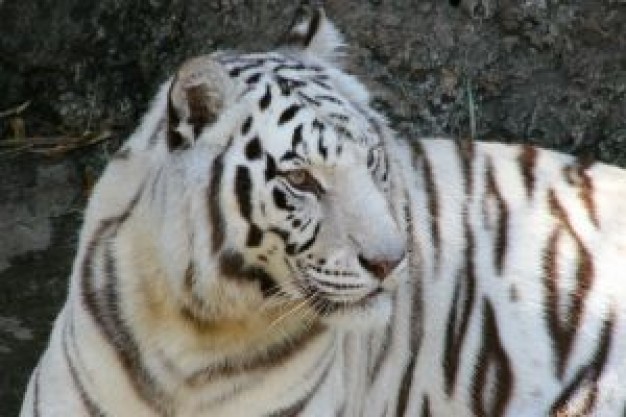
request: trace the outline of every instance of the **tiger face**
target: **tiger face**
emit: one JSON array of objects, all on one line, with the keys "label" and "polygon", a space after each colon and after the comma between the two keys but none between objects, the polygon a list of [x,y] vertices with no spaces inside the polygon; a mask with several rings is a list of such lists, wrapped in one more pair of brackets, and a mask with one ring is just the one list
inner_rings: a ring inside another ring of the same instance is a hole
[{"label": "tiger face", "polygon": [[390,290],[396,283],[394,276],[405,256],[405,235],[392,202],[398,200],[385,144],[387,131],[380,117],[367,107],[367,98],[351,91],[365,91],[352,77],[309,57],[293,53],[237,55],[221,53],[194,59],[182,66],[170,88],[168,110],[168,141],[170,152],[193,155],[185,158],[184,169],[188,176],[205,175],[206,191],[198,195],[206,204],[206,224],[196,227],[208,229],[210,238],[198,244],[208,246],[204,255],[214,259],[213,274],[200,273],[198,264],[193,269],[203,280],[213,282],[202,294],[219,293],[223,298],[208,303],[225,303],[259,306],[269,298],[301,303],[318,316],[329,318],[344,316],[349,312],[371,311],[384,318],[390,311]]}]

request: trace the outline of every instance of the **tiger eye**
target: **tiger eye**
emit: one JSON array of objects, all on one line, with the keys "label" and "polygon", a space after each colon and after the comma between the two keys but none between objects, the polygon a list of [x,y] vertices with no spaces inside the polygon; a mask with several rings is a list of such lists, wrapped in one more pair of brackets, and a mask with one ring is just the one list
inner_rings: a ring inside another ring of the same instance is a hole
[{"label": "tiger eye", "polygon": [[291,186],[301,191],[315,193],[313,194],[319,195],[323,193],[324,191],[322,187],[313,175],[310,174],[307,170],[303,169],[296,169],[294,170],[288,171],[283,174],[285,179],[288,181]]},{"label": "tiger eye", "polygon": [[312,179],[307,171],[302,169],[293,170],[286,173],[286,178],[292,185],[297,186],[302,186]]}]

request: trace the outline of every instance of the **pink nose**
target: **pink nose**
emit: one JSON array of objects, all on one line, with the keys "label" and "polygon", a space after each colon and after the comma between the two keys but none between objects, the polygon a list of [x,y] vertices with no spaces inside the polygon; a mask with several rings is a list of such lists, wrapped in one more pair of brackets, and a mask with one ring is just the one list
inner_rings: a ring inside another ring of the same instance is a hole
[{"label": "pink nose", "polygon": [[368,259],[361,255],[359,255],[358,258],[360,265],[381,281],[385,279],[397,266],[401,262],[404,257],[404,255],[396,259]]}]

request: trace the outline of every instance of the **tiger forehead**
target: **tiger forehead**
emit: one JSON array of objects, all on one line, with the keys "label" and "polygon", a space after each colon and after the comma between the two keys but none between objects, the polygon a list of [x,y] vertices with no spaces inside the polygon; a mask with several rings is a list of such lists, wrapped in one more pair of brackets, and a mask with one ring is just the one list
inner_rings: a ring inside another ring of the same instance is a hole
[{"label": "tiger forehead", "polygon": [[[350,140],[366,146],[376,146],[381,142],[380,127],[365,111],[345,97],[334,87],[331,77],[323,66],[308,63],[278,53],[230,55],[220,57],[220,61],[226,68],[230,77],[238,80],[241,90],[241,97],[253,97],[252,101],[258,108],[252,115],[266,112],[275,114],[277,127],[284,126],[306,114],[302,123],[311,125],[312,130],[334,129],[336,141]],[[250,118],[244,123],[243,132],[249,128]],[[307,108],[312,111],[302,110]]]}]

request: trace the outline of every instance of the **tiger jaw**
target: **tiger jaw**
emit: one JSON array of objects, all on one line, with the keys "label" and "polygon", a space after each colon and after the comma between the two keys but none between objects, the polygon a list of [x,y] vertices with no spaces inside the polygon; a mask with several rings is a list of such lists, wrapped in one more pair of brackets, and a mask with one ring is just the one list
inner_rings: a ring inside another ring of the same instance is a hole
[{"label": "tiger jaw", "polygon": [[294,282],[300,292],[310,303],[312,308],[321,316],[329,316],[338,312],[345,313],[359,313],[366,309],[376,309],[377,304],[382,300],[387,300],[401,279],[402,273],[405,269],[406,261],[402,261],[389,275],[384,281],[376,278],[369,273],[348,268],[341,269],[327,268],[307,261],[297,260],[293,269],[295,275]]}]

